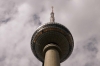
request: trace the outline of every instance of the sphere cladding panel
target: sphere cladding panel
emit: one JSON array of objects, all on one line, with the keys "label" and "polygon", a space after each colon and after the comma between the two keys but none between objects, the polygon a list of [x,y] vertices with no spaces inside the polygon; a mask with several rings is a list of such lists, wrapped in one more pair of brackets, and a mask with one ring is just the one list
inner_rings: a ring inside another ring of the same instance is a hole
[{"label": "sphere cladding panel", "polygon": [[61,25],[62,24],[54,23],[48,23],[50,24],[46,24],[39,28],[33,35],[31,42],[31,47],[34,54],[39,60],[43,62],[44,60],[43,49],[47,44],[52,43],[56,44],[60,47],[62,52],[61,51],[60,62],[62,62],[67,59],[70,55],[73,49],[74,44],[72,36],[68,29]]}]

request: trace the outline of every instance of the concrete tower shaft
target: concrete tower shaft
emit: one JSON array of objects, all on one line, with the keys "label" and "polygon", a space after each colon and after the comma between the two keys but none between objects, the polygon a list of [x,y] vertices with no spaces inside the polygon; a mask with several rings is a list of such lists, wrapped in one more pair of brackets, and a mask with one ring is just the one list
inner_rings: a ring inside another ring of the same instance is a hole
[{"label": "concrete tower shaft", "polygon": [[59,47],[59,46],[56,45],[52,43],[47,45],[46,45],[44,49],[45,53],[44,51],[45,55],[44,65],[42,66],[60,66],[60,51],[61,51]]}]

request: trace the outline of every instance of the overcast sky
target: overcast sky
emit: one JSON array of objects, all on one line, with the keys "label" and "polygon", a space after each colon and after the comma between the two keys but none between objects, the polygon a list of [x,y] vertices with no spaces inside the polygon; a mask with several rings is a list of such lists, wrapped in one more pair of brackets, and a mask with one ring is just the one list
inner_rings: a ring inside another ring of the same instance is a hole
[{"label": "overcast sky", "polygon": [[49,0],[51,1],[47,0],[0,0],[0,66],[42,66],[41,62],[36,59],[31,50],[30,45],[31,38],[35,30],[41,25],[50,21],[51,6],[54,6],[55,20],[57,22],[62,24],[68,28],[72,34],[74,39],[74,49],[71,55],[67,60],[62,63],[61,62],[61,66],[100,66],[100,0]]}]

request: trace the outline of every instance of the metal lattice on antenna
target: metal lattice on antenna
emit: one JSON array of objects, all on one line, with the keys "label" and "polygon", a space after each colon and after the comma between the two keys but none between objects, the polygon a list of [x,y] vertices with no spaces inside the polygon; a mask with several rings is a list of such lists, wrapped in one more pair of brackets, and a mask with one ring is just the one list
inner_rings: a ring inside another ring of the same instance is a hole
[{"label": "metal lattice on antenna", "polygon": [[52,5],[52,10],[50,20],[50,22],[55,22],[55,19],[53,10],[53,6]]}]

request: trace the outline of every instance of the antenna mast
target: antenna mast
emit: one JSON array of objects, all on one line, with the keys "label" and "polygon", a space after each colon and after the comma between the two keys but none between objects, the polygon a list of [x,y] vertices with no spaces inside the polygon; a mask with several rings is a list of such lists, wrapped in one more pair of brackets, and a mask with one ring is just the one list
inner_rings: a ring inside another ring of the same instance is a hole
[{"label": "antenna mast", "polygon": [[53,10],[53,6],[52,5],[52,10],[50,20],[50,22],[55,22],[55,19]]}]

